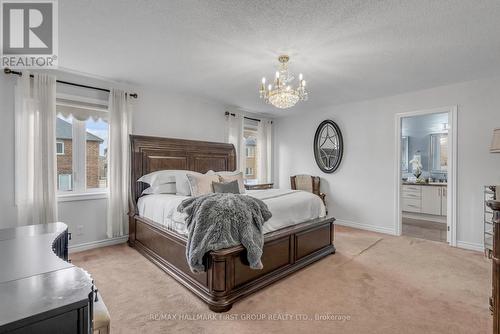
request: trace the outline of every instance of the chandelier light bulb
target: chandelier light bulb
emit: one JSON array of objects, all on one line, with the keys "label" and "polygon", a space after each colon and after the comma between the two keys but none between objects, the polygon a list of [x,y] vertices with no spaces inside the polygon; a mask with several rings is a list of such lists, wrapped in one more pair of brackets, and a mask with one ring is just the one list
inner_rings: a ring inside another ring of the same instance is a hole
[{"label": "chandelier light bulb", "polygon": [[278,79],[279,79],[280,74],[279,71],[276,71],[275,75],[277,80]]},{"label": "chandelier light bulb", "polygon": [[299,80],[302,81],[303,79],[303,75],[301,72],[299,75]]},{"label": "chandelier light bulb", "polygon": [[262,83],[264,86],[266,82],[266,78],[264,76],[262,79]]},{"label": "chandelier light bulb", "polygon": [[306,85],[306,81],[304,80],[302,80],[302,84],[303,82],[302,86],[305,87]]},{"label": "chandelier light bulb", "polygon": [[268,86],[268,90],[271,91],[272,87],[272,86],[270,83]]}]

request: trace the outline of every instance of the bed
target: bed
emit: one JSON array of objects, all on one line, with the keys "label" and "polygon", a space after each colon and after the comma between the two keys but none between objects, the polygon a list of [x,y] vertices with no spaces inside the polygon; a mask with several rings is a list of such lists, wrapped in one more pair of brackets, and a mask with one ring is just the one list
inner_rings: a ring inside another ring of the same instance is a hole
[{"label": "bed", "polygon": [[129,244],[187,288],[206,303],[213,312],[227,312],[234,302],[259,290],[336,251],[333,245],[335,219],[331,217],[324,217],[324,207],[316,206],[314,195],[298,191],[273,189],[248,191],[247,195],[262,199],[268,206],[274,217],[264,225],[265,238],[262,258],[263,270],[254,270],[249,268],[245,250],[241,245],[207,253],[204,260],[206,271],[200,274],[190,272],[185,256],[187,237],[183,219],[174,209],[182,200],[182,196],[163,194],[140,196],[147,185],[136,181],[142,176],[151,172],[166,169],[189,170],[205,173],[210,170],[219,171],[234,171],[236,166],[235,148],[229,144],[131,135],[131,188],[129,220]]}]

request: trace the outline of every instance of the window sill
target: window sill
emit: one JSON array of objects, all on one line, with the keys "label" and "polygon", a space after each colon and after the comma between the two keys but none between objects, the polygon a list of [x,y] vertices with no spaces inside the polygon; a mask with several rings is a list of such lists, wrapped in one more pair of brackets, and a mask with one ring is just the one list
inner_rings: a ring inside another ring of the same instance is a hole
[{"label": "window sill", "polygon": [[58,193],[57,196],[57,201],[60,202],[83,201],[90,200],[107,199],[108,195],[107,191],[94,191],[96,192],[74,193]]}]

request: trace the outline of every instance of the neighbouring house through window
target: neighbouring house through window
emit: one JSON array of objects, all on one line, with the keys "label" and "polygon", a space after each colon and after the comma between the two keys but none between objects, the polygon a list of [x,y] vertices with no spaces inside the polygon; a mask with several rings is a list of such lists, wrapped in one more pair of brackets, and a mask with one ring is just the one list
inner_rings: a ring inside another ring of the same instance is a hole
[{"label": "neighbouring house through window", "polygon": [[103,113],[103,109],[97,109],[94,114],[91,108],[80,108],[65,104],[61,106],[57,105],[58,113],[56,121],[57,178],[58,192],[72,192],[79,193],[92,192],[98,189],[102,189],[107,188],[107,158],[108,136],[109,128],[107,120],[102,117]]}]

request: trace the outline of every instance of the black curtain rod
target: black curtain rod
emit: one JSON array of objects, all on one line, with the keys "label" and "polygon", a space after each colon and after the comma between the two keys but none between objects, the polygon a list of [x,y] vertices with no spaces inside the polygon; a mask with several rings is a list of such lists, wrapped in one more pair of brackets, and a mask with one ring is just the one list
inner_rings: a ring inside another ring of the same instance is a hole
[{"label": "black curtain rod", "polygon": [[[109,93],[110,91],[109,89],[91,86],[80,84],[69,82],[68,81],[56,80],[57,83],[79,87],[91,89],[95,90],[104,91]],[[10,69],[6,68],[4,70],[5,75],[6,74],[13,74],[17,75],[22,76],[22,72],[14,71]],[[137,93],[127,93],[129,97],[135,98],[139,98]],[[31,78],[33,78],[33,75],[30,75]]]},{"label": "black curtain rod", "polygon": [[[251,120],[259,122],[262,120],[254,118],[244,116],[245,119]],[[235,117],[233,116],[237,116],[233,113],[231,113],[226,111],[225,114],[227,116],[231,115],[231,116]]]}]

